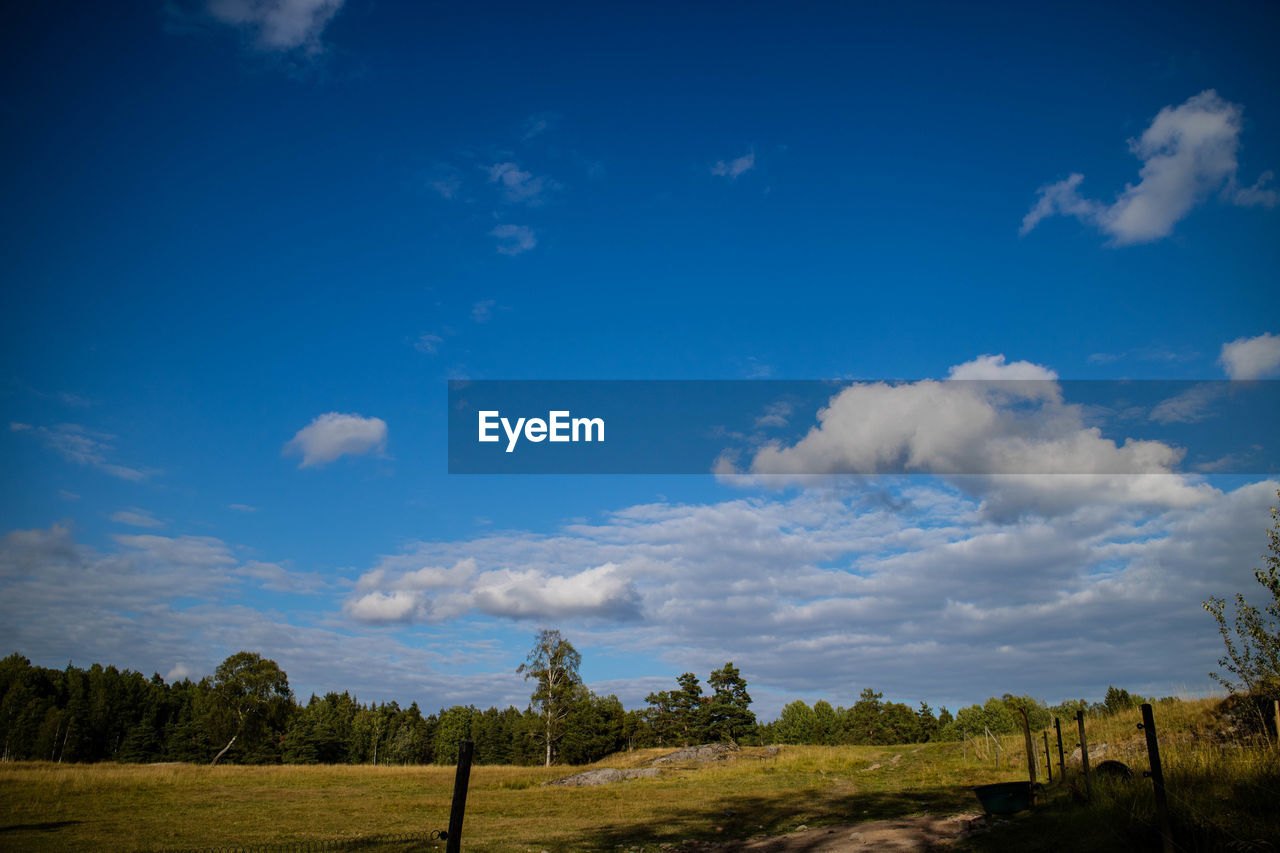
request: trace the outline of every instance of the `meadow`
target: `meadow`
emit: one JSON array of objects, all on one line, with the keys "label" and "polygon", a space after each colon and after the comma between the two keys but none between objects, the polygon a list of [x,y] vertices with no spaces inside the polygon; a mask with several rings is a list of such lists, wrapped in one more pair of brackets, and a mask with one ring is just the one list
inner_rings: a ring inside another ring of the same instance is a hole
[{"label": "meadow", "polygon": [[[926,814],[979,813],[970,785],[1027,777],[1021,736],[1005,736],[1000,757],[954,742],[896,746],[790,746],[743,749],[727,761],[667,767],[661,776],[586,788],[544,787],[540,784],[583,768],[478,766],[472,771],[462,849],[475,851],[658,850],[690,840],[719,841],[786,834],[799,828]],[[426,834],[447,827],[454,769],[434,766],[313,766],[83,765],[16,762],[0,765],[0,848],[19,850],[184,850],[228,846],[372,839],[389,834]],[[1267,850],[1280,839],[1280,750],[1209,740],[1211,700],[1157,705],[1165,770],[1180,850]],[[956,844],[959,850],[1095,850],[1160,849],[1150,782],[1140,776],[1147,765],[1137,709],[1087,721],[1089,741],[1108,744],[1104,758],[1118,758],[1138,771],[1132,783],[1096,783],[1092,802],[1085,803],[1077,775],[1062,781],[1057,767],[1039,807]],[[641,750],[612,756],[594,766],[638,767],[669,750]],[[443,843],[385,843],[369,850],[443,850]],[[1067,751],[1075,747],[1074,728],[1063,721]]]}]

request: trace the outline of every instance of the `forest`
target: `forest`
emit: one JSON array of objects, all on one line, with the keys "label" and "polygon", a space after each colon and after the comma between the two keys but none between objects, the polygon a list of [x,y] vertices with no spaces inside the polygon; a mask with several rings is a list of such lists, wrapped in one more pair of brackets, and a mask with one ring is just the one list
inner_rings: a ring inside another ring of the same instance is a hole
[{"label": "forest", "polygon": [[[745,680],[731,662],[710,674],[707,695],[695,673],[682,673],[672,690],[651,693],[644,708],[627,710],[615,695],[597,696],[578,679],[574,663],[558,690],[548,694],[540,677],[526,709],[455,705],[425,714],[416,703],[363,703],[347,692],[331,692],[299,701],[288,687],[287,676],[274,662],[247,651],[227,658],[212,677],[168,683],[162,677],[95,663],[86,670],[70,665],[60,670],[36,666],[16,652],[0,661],[0,760],[145,763],[166,762],[269,764],[451,764],[463,739],[473,740],[477,764],[535,765],[547,760],[570,765],[590,763],[619,750],[731,740],[744,744],[866,744],[917,743],[1015,731],[1018,706],[1027,707],[1033,729],[1048,725],[1054,715],[1072,719],[1076,710],[1118,710],[1146,700],[1112,686],[1101,704],[1079,700],[1052,707],[1031,697],[1009,694],[951,712],[886,701],[869,687],[849,706],[795,701],[784,707],[776,720],[762,724],[755,720]],[[548,718],[553,722],[548,750]]]}]

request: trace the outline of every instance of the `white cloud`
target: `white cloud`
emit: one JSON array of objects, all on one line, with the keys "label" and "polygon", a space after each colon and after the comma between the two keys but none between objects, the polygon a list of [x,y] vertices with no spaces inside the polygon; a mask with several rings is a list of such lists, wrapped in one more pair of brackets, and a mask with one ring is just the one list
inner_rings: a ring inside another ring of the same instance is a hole
[{"label": "white cloud", "polygon": [[183,663],[179,662],[172,667],[165,676],[165,680],[170,683],[174,683],[186,679],[190,679],[194,674],[188,666]]},{"label": "white cloud", "polygon": [[387,437],[387,424],[377,417],[366,418],[359,415],[330,412],[319,416],[295,435],[284,447],[283,454],[304,456],[298,468],[324,465],[343,455],[362,455],[372,452],[382,453],[385,449]]},{"label": "white cloud", "polygon": [[639,617],[639,594],[631,582],[615,563],[606,564],[569,575],[555,576],[532,570],[515,570],[505,569],[486,573],[479,578],[472,592],[472,597],[478,609],[494,615],[515,618],[554,620],[578,617],[598,617],[621,620]]},{"label": "white cloud", "polygon": [[949,378],[953,380],[1019,380],[1050,381],[1058,379],[1056,372],[1048,368],[1026,361],[1007,363],[1004,354],[987,354],[949,369]]},{"label": "white cloud", "polygon": [[228,505],[228,508],[234,511],[240,512],[251,513],[257,512],[259,508],[245,504],[234,503]]},{"label": "white cloud", "polygon": [[1007,363],[1002,355],[986,355],[951,369],[948,382],[930,380],[892,385],[882,382],[853,384],[837,392],[817,414],[817,423],[795,444],[767,443],[755,451],[745,472],[737,470],[726,455],[717,460],[717,473],[728,479],[746,472],[774,485],[813,484],[814,475],[930,474],[951,478],[964,492],[983,498],[983,510],[995,518],[1024,513],[1062,514],[1086,503],[1114,503],[1161,507],[1190,506],[1203,501],[1212,490],[1191,478],[1173,473],[1185,452],[1159,441],[1128,439],[1118,442],[1086,424],[1084,408],[1064,402],[1054,371],[1028,362]]},{"label": "white cloud", "polygon": [[78,424],[59,424],[52,427],[41,426],[37,427],[21,423],[10,423],[10,430],[16,432],[30,432],[65,459],[74,463],[89,466],[115,477],[136,482],[144,479],[155,472],[119,465],[108,461],[108,456],[114,449],[115,436],[90,429]]},{"label": "white cloud", "polygon": [[719,160],[710,170],[712,174],[734,180],[741,175],[754,168],[755,164],[754,150],[730,161]]},{"label": "white cloud", "polygon": [[399,590],[389,593],[377,591],[368,593],[357,598],[348,605],[347,612],[354,618],[363,622],[375,623],[406,622],[411,620],[420,613],[422,606],[421,595],[409,591]]},{"label": "white cloud", "polygon": [[500,254],[515,256],[532,249],[538,244],[534,232],[527,226],[522,225],[502,224],[491,230],[490,234],[498,239],[499,243],[497,250]]},{"label": "white cloud", "polygon": [[1275,205],[1276,192],[1264,189],[1267,177],[1247,189],[1237,188],[1237,152],[1242,126],[1242,107],[1222,99],[1214,90],[1206,90],[1178,106],[1163,108],[1140,137],[1129,141],[1130,151],[1142,161],[1139,183],[1128,186],[1111,205],[1080,196],[1078,189],[1084,177],[1077,173],[1061,181],[1040,188],[1037,202],[1023,219],[1020,233],[1025,235],[1042,220],[1053,215],[1073,216],[1097,227],[1110,236],[1114,246],[1150,242],[1168,236],[1179,221],[1213,193],[1221,191],[1225,201],[1240,205]]},{"label": "white cloud", "polygon": [[249,647],[281,663],[298,693],[338,689],[428,706],[527,702],[528,688],[513,671],[527,649],[531,620],[554,621],[596,667],[624,658],[635,677],[607,682],[631,706],[681,671],[706,672],[730,659],[743,669],[765,717],[799,691],[847,705],[868,685],[896,699],[950,705],[1012,690],[1055,700],[1071,695],[1101,696],[1109,682],[1163,695],[1185,684],[1202,686],[1222,647],[1199,601],[1251,590],[1278,481],[1208,492],[1196,506],[1143,508],[1107,502],[1085,503],[1054,517],[992,518],[965,492],[929,478],[862,481],[852,488],[806,490],[781,500],[756,497],[702,504],[654,503],[631,506],[545,534],[511,531],[466,540],[418,542],[377,562],[350,595],[343,616],[245,606],[243,579],[283,578],[281,563],[236,563],[231,546],[210,537],[120,536],[106,553],[75,543],[65,528],[13,532],[0,539],[0,648],[19,648],[43,666],[101,661],[148,671],[206,674],[227,654]]},{"label": "white cloud", "polygon": [[474,322],[479,323],[484,323],[489,321],[492,316],[492,310],[497,302],[493,299],[480,300],[473,304],[471,315]]},{"label": "white cloud", "polygon": [[263,50],[286,51],[300,48],[312,54],[322,51],[321,38],[323,30],[342,7],[344,0],[208,0],[208,11],[219,22],[246,29],[254,33],[258,44]]},{"label": "white cloud", "polygon": [[1239,338],[1222,346],[1219,362],[1230,379],[1234,380],[1248,380],[1262,378],[1276,373],[1280,365],[1280,335],[1265,333],[1251,338]]},{"label": "white cloud", "polygon": [[501,189],[504,198],[509,202],[518,203],[536,204],[541,202],[545,193],[560,187],[555,181],[542,177],[536,177],[529,172],[521,170],[515,162],[502,162],[486,167],[490,183],[495,184]]},{"label": "white cloud", "polygon": [[384,560],[384,565],[362,575],[356,583],[356,590],[343,609],[359,622],[383,622],[438,621],[476,612],[514,619],[550,619],[581,618],[630,619],[638,616],[639,597],[634,584],[617,564],[609,563],[577,572],[559,573],[528,566],[521,568],[495,568],[480,572],[476,558],[468,557],[457,560],[451,568],[436,565],[399,571],[402,560]]},{"label": "white cloud", "polygon": [[110,516],[110,520],[117,523],[138,527],[148,528],[163,527],[164,523],[155,518],[149,511],[133,507],[115,512]]}]

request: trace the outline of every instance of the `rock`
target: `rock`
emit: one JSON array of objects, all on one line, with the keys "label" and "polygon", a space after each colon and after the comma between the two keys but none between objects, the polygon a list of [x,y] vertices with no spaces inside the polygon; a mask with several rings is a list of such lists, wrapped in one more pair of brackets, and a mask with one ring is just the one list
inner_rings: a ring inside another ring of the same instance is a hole
[{"label": "rock", "polygon": [[645,768],[620,770],[613,768],[600,768],[545,782],[542,786],[557,786],[572,787],[595,786],[636,778],[654,778],[660,775],[660,771],[655,768]]},{"label": "rock", "polygon": [[724,760],[732,753],[737,752],[739,748],[736,744],[728,743],[716,743],[686,747],[652,760],[650,764],[655,765],[686,761],[696,761],[700,762]]},{"label": "rock", "polygon": [[[1089,743],[1089,752],[1091,764],[1107,754],[1109,744],[1106,742]],[[1081,750],[1078,746],[1068,757],[1068,761],[1077,765],[1082,764],[1082,757]]]},{"label": "rock", "polygon": [[1114,760],[1104,760],[1097,765],[1095,769],[1099,775],[1106,776],[1116,779],[1127,780],[1131,779],[1134,775],[1132,770],[1122,762]]}]

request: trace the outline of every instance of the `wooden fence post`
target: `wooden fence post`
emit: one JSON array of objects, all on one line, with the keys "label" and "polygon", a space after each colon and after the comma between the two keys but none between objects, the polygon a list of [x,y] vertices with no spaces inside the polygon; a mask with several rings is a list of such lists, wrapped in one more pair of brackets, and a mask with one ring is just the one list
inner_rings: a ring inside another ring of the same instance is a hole
[{"label": "wooden fence post", "polygon": [[1046,767],[1048,783],[1052,784],[1053,780],[1052,771],[1052,766],[1047,729],[1042,732],[1044,741]]},{"label": "wooden fence post", "polygon": [[1063,749],[1063,745],[1060,721],[1058,717],[1054,717],[1054,724],[1056,732],[1057,746],[1059,754],[1060,772],[1061,778],[1065,781],[1066,776],[1065,771],[1065,759]]},{"label": "wooden fence post", "polygon": [[472,740],[462,740],[460,745],[446,844],[446,853],[460,853],[460,843],[474,744]]},{"label": "wooden fence post", "polygon": [[1150,775],[1152,779],[1158,815],[1160,821],[1164,853],[1174,853],[1172,834],[1156,729],[1154,722],[1152,706],[1145,702],[1141,707],[1143,721],[1140,727],[1145,733],[1150,765]]},{"label": "wooden fence post", "polygon": [[1087,739],[1086,740],[1084,721],[1084,712],[1078,710],[1076,716],[1078,727],[1080,742],[1082,765],[1086,791],[1086,798],[1091,801],[1092,797],[1091,779],[1089,765]]},{"label": "wooden fence post", "polygon": [[1021,714],[1030,783],[1031,782],[1033,786],[1037,781],[1036,759],[1035,754],[1034,743],[1030,731],[1028,718],[1025,707],[1018,707]]}]

